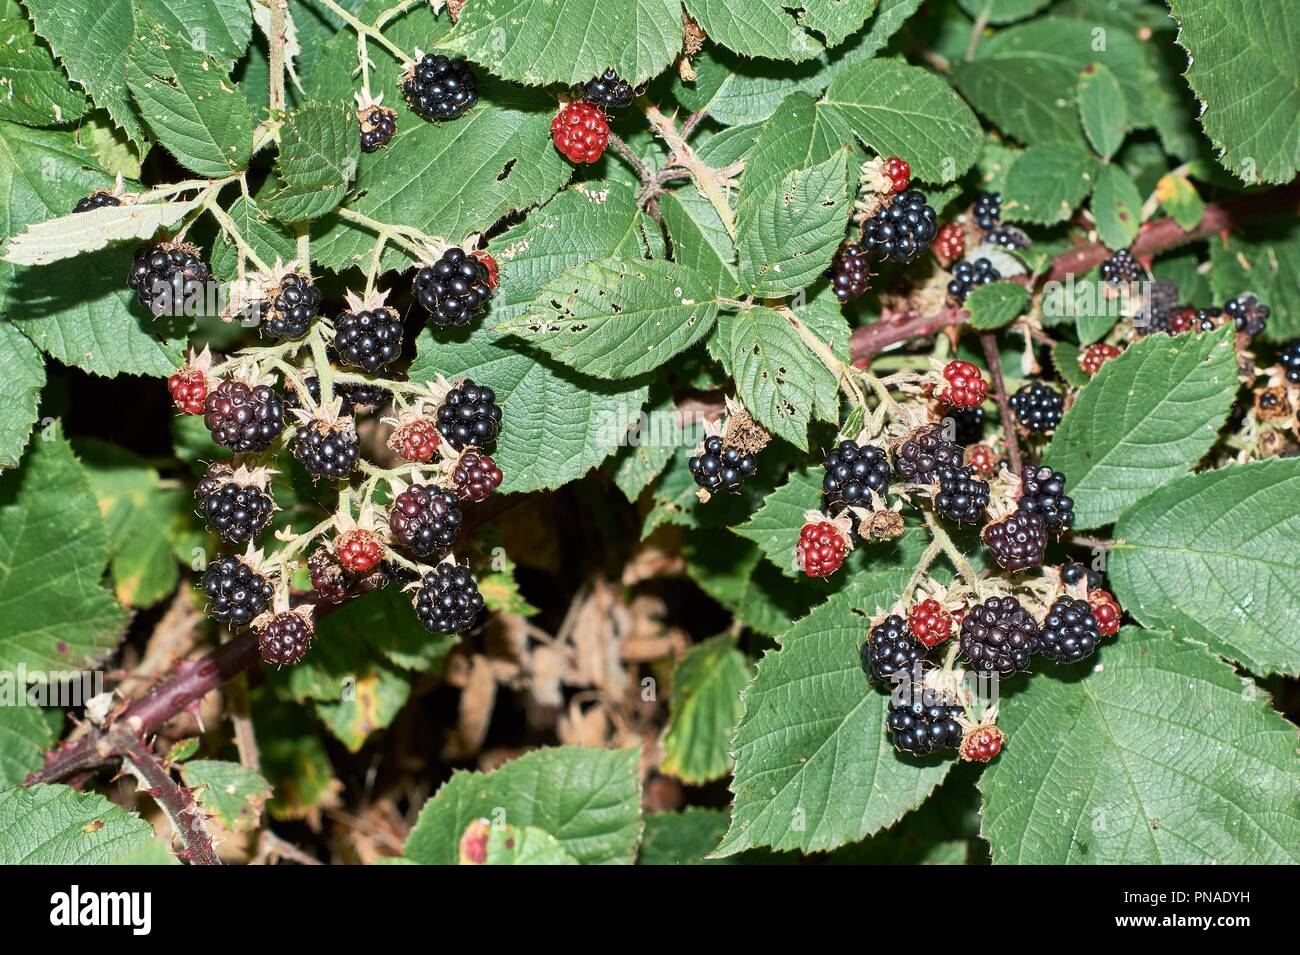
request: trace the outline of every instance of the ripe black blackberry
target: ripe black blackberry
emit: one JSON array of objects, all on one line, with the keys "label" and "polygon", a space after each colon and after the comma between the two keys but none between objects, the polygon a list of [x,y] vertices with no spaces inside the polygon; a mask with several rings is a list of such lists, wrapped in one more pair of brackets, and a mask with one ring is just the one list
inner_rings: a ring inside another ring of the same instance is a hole
[{"label": "ripe black blackberry", "polygon": [[397,312],[387,306],[372,309],[344,312],[333,321],[336,331],[333,347],[341,363],[374,375],[401,355],[403,340],[403,323]]},{"label": "ripe black blackberry", "polygon": [[138,301],[156,316],[184,314],[187,302],[203,300],[203,285],[211,279],[211,271],[200,256],[197,247],[184,243],[164,243],[138,248],[128,278],[128,284],[136,293]]},{"label": "ripe black blackberry", "polygon": [[290,340],[302,338],[310,331],[312,322],[317,315],[322,294],[306,275],[290,274],[281,280],[277,293],[273,296],[270,306],[270,316],[266,323],[266,331],[275,338]]},{"label": "ripe black blackberry", "polygon": [[433,570],[426,573],[413,601],[417,616],[423,626],[430,632],[447,634],[460,632],[471,627],[485,605],[474,578],[467,568],[448,563],[441,563]]},{"label": "ripe black blackberry", "polygon": [[293,439],[293,454],[314,481],[323,478],[331,480],[344,480],[349,477],[358,457],[359,449],[359,439],[351,420],[331,421],[316,419],[298,429]]},{"label": "ripe black blackberry", "polygon": [[891,615],[871,628],[867,641],[860,648],[860,662],[863,670],[873,682],[883,685],[889,685],[898,673],[909,673],[925,654],[925,649],[911,633],[904,618],[898,615]]},{"label": "ripe black blackberry", "polygon": [[335,604],[340,603],[347,598],[350,589],[351,581],[336,557],[326,547],[321,547],[311,555],[307,562],[312,587],[315,594],[327,603]]},{"label": "ripe black blackberry", "polygon": [[1253,337],[1265,331],[1270,309],[1259,301],[1253,293],[1245,293],[1225,303],[1224,310],[1233,321],[1237,330]]},{"label": "ripe black blackberry", "polygon": [[945,420],[951,419],[953,423],[953,436],[954,443],[963,448],[971,445],[980,443],[984,435],[985,423],[985,412],[983,407],[948,409],[945,413]]},{"label": "ripe black blackberry", "polygon": [[1064,410],[1064,398],[1058,392],[1041,381],[1031,380],[1012,395],[1009,401],[1019,423],[1030,432],[1043,433],[1053,431],[1061,422]]},{"label": "ripe black blackberry", "polygon": [[464,325],[473,317],[481,313],[491,293],[486,267],[476,258],[466,254],[462,248],[452,246],[431,266],[426,266],[418,270],[413,281],[413,293],[416,299],[430,314],[432,321],[439,326]]},{"label": "ripe black blackberry", "polygon": [[937,233],[935,210],[927,204],[923,195],[918,191],[910,190],[899,195],[884,209],[865,222],[863,228],[862,247],[867,255],[875,258],[901,263],[909,262],[925,251]]},{"label": "ripe black blackberry", "polygon": [[295,664],[303,658],[310,648],[314,630],[308,618],[291,610],[274,615],[270,621],[256,630],[260,656],[266,664],[278,666]]},{"label": "ripe black blackberry", "polygon": [[209,599],[208,615],[216,621],[226,624],[232,631],[244,629],[270,606],[274,591],[272,584],[266,577],[256,573],[240,558],[233,556],[222,556],[211,562],[200,580],[199,585]]},{"label": "ripe black blackberry", "polygon": [[834,293],[839,302],[846,303],[859,297],[865,292],[868,286],[870,275],[867,259],[861,247],[853,243],[845,243],[838,250],[832,262],[827,274],[830,279]]},{"label": "ripe black blackberry", "polygon": [[1300,384],[1300,337],[1285,343],[1279,357],[1279,364],[1287,381],[1293,384]]},{"label": "ripe black blackberry", "polygon": [[952,270],[952,278],[948,284],[947,291],[949,298],[954,305],[963,305],[972,290],[978,287],[1000,279],[1001,275],[993,266],[989,259],[981,257],[972,261],[966,260],[957,263]]},{"label": "ripe black blackberry", "polygon": [[375,105],[357,112],[360,131],[360,145],[365,152],[372,152],[388,144],[396,132],[396,113],[392,110],[382,106]]},{"label": "ripe black blackberry", "polygon": [[922,756],[946,749],[956,749],[960,744],[964,733],[958,720],[963,714],[962,707],[944,700],[934,689],[913,686],[899,702],[891,700],[886,720],[886,726],[896,749]]},{"label": "ripe black blackberry", "polygon": [[204,421],[214,441],[237,454],[263,451],[269,447],[284,427],[283,403],[279,395],[268,385],[250,385],[243,382],[227,380],[221,383],[205,400]]},{"label": "ripe black blackberry", "polygon": [[1137,280],[1140,274],[1140,267],[1129,250],[1125,249],[1117,252],[1102,263],[1100,267],[1100,274],[1103,280],[1112,285],[1126,285]]},{"label": "ripe black blackberry", "polygon": [[463,450],[467,447],[486,449],[496,441],[499,431],[503,412],[495,402],[495,392],[490,387],[477,385],[470,379],[466,379],[449,392],[438,409],[436,417],[439,434],[456,450]]},{"label": "ripe black blackberry", "polygon": [[199,510],[210,528],[224,542],[236,544],[247,543],[257,538],[268,525],[275,510],[275,501],[268,491],[254,484],[241,483],[228,478],[211,481],[205,478],[195,490],[199,500]]},{"label": "ripe black blackberry", "polygon": [[478,99],[476,78],[465,59],[429,53],[418,61],[404,80],[403,89],[407,103],[414,112],[429,121],[443,121],[456,119],[474,106]]},{"label": "ripe black blackberry", "polygon": [[975,670],[988,673],[995,672],[1007,676],[1027,668],[1033,654],[1040,648],[1037,623],[1014,597],[1000,597],[994,596],[968,609],[963,617],[960,632],[960,646],[963,657]]},{"label": "ripe black blackberry", "polygon": [[[345,404],[358,409],[376,409],[382,407],[392,400],[393,395],[392,391],[379,385],[370,383],[335,385],[335,393],[342,396]],[[350,410],[343,413],[350,414]]]},{"label": "ripe black blackberry", "polygon": [[1100,589],[1105,589],[1104,575],[1081,562],[1073,561],[1068,561],[1061,567],[1061,578],[1068,585],[1074,585],[1085,580],[1085,589],[1089,591]]},{"label": "ripe black blackberry", "polygon": [[972,208],[972,216],[977,225],[986,232],[994,229],[1000,221],[1002,198],[999,193],[982,192],[977,195]]},{"label": "ripe black blackberry", "polygon": [[1099,622],[1093,613],[1087,600],[1061,596],[1053,603],[1039,630],[1039,652],[1048,659],[1058,663],[1072,663],[1090,656],[1100,642]]},{"label": "ripe black blackberry", "polygon": [[756,463],[752,454],[744,453],[734,447],[725,447],[720,437],[712,436],[705,439],[703,454],[689,458],[688,466],[697,485],[710,492],[725,491],[738,492],[744,479],[756,474]]},{"label": "ripe black blackberry", "polygon": [[1041,565],[1047,545],[1046,530],[1042,517],[1035,512],[1017,511],[999,522],[987,524],[981,533],[981,538],[1004,570],[1017,572]]},{"label": "ripe black blackberry", "polygon": [[1024,250],[1030,248],[1032,243],[1028,235],[1020,229],[1013,226],[1002,224],[989,231],[985,236],[985,242],[1014,250]]},{"label": "ripe black blackberry", "polygon": [[882,497],[888,492],[890,478],[890,470],[885,451],[868,444],[860,445],[853,441],[843,440],[824,459],[823,493],[827,508],[832,510],[850,506],[868,506],[873,491]]},{"label": "ripe black blackberry", "polygon": [[630,106],[640,88],[635,89],[619,77],[615,70],[609,69],[601,76],[591,80],[585,85],[584,98],[587,103],[608,109],[621,109]]},{"label": "ripe black blackberry", "polygon": [[957,523],[979,523],[989,502],[991,490],[987,482],[979,478],[973,466],[960,467],[942,467],[936,471],[939,487],[933,498],[934,510],[947,519]]},{"label": "ripe black blackberry", "polygon": [[[354,409],[348,387],[340,384],[335,384],[333,391],[335,398],[341,399],[341,408],[340,413],[344,415],[351,415]],[[321,394],[319,378],[315,376],[305,377],[305,384],[313,406],[319,406],[321,402]],[[291,386],[283,401],[283,407],[288,410],[307,407],[295,387]]]},{"label": "ripe black blackberry", "polygon": [[1036,513],[1042,518],[1046,531],[1058,534],[1072,526],[1074,518],[1073,501],[1065,492],[1066,480],[1065,475],[1044,466],[1028,468],[1022,475],[1022,489],[1018,507],[1019,511]]},{"label": "ripe black blackberry", "polygon": [[1157,279],[1151,285],[1148,301],[1140,308],[1133,320],[1134,332],[1140,335],[1169,331],[1169,322],[1172,311],[1179,306],[1181,294],[1178,284],[1168,279]]},{"label": "ripe black blackberry", "polygon": [[456,495],[450,491],[431,485],[416,484],[399,494],[390,507],[388,514],[389,526],[397,543],[417,557],[424,558],[450,549],[455,542],[462,524],[462,515]]},{"label": "ripe black blackberry", "polygon": [[958,468],[962,466],[962,449],[944,437],[942,429],[938,427],[928,427],[915,431],[895,449],[894,456],[894,469],[906,481],[918,483],[933,483],[940,468]]},{"label": "ripe black blackberry", "polygon": [[81,213],[100,208],[122,206],[122,200],[108,191],[96,190],[89,195],[78,200],[74,206],[73,213]]}]

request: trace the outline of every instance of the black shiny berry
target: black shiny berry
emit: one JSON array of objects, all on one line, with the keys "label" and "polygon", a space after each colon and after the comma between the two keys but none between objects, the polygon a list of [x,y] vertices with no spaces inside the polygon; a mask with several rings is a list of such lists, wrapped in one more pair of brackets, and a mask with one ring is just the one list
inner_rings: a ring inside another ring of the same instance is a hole
[{"label": "black shiny berry", "polygon": [[1008,401],[1020,425],[1030,432],[1043,433],[1053,431],[1061,422],[1064,411],[1064,399],[1061,394],[1041,381],[1033,380],[1021,387]]},{"label": "black shiny berry", "polygon": [[963,658],[977,671],[988,673],[996,672],[1004,676],[1026,669],[1039,646],[1038,627],[1031,615],[1023,608],[1015,597],[995,597],[969,608],[963,617],[960,632],[960,647]]},{"label": "black shiny berry", "polygon": [[163,243],[138,249],[128,276],[128,285],[135,291],[139,302],[157,316],[173,316],[186,314],[191,303],[204,304],[204,286],[211,278],[211,271],[192,246]]},{"label": "black shiny berry", "polygon": [[336,384],[335,389],[336,394],[342,394],[346,403],[357,409],[367,409],[374,410],[382,407],[392,400],[393,394],[390,390],[373,383]]},{"label": "black shiny berry", "polygon": [[865,507],[870,504],[872,491],[882,497],[887,493],[890,481],[889,464],[884,450],[868,444],[860,445],[853,441],[843,440],[825,458],[822,490],[827,508],[832,510],[849,506]]},{"label": "black shiny berry", "polygon": [[474,106],[478,99],[476,78],[465,59],[429,53],[421,58],[403,84],[404,97],[412,110],[427,120],[443,121],[456,119]]},{"label": "black shiny berry", "polygon": [[1291,340],[1284,345],[1279,357],[1279,364],[1287,380],[1293,384],[1300,384],[1300,338]]},{"label": "black shiny berry", "polygon": [[846,303],[859,297],[865,292],[868,286],[870,275],[868,263],[861,246],[847,242],[839,248],[829,268],[828,273],[834,293],[839,302]]},{"label": "black shiny berry", "polygon": [[1139,335],[1145,335],[1157,332],[1168,332],[1171,313],[1179,306],[1181,294],[1178,284],[1168,279],[1157,279],[1151,285],[1147,300],[1139,309],[1133,320],[1134,331]]},{"label": "black shiny berry", "polygon": [[211,618],[226,625],[232,630],[242,630],[269,608],[275,590],[267,578],[254,572],[243,560],[234,556],[223,556],[211,562],[198,584],[209,600],[208,613]]},{"label": "black shiny berry", "polygon": [[235,544],[247,543],[257,538],[268,525],[275,510],[274,500],[268,492],[257,486],[241,484],[229,479],[210,482],[205,479],[196,490],[199,501],[199,511],[212,531],[224,542]]},{"label": "black shiny berry", "polygon": [[1053,603],[1045,619],[1039,629],[1040,651],[1044,657],[1058,663],[1072,663],[1090,656],[1101,641],[1098,619],[1094,616],[1087,600],[1063,596]]},{"label": "black shiny berry", "polygon": [[1099,589],[1105,589],[1105,583],[1103,574],[1080,562],[1074,561],[1068,561],[1061,567],[1061,577],[1064,583],[1072,586],[1085,581],[1085,589],[1089,591]]},{"label": "black shiny berry", "polygon": [[284,427],[283,404],[281,398],[269,385],[252,386],[240,381],[223,381],[205,400],[204,421],[214,441],[236,453],[261,452],[269,447]]},{"label": "black shiny berry", "polygon": [[985,235],[985,242],[1014,250],[1024,250],[1030,248],[1032,244],[1031,240],[1025,232],[1018,228],[1013,226],[1003,224],[997,226]]},{"label": "black shiny berry", "polygon": [[1232,319],[1237,331],[1253,336],[1260,334],[1265,330],[1270,311],[1254,294],[1245,293],[1227,302],[1224,308],[1225,313]]},{"label": "black shiny berry", "polygon": [[74,206],[73,213],[81,213],[101,208],[122,206],[122,200],[109,192],[102,190],[97,190],[89,195],[78,200]]},{"label": "black shiny berry", "polygon": [[897,749],[921,756],[944,750],[958,748],[964,732],[958,720],[963,714],[962,707],[945,700],[933,689],[913,685],[901,694],[901,700],[891,700],[886,720],[886,726],[892,741]]},{"label": "black shiny berry", "polygon": [[919,191],[911,190],[898,195],[887,207],[865,222],[863,228],[862,247],[868,256],[894,262],[905,263],[914,259],[926,250],[937,233],[935,210],[927,204]]},{"label": "black shiny berry", "polygon": [[444,439],[456,450],[463,450],[468,446],[486,450],[496,441],[502,420],[502,410],[495,402],[495,392],[490,387],[477,385],[470,379],[466,379],[449,392],[438,409],[436,417],[438,430]]},{"label": "black shiny berry", "polygon": [[310,330],[312,322],[317,315],[322,295],[306,275],[290,274],[282,279],[278,292],[272,299],[266,329],[269,334],[278,339],[295,340],[304,337]]},{"label": "black shiny berry", "polygon": [[910,673],[925,654],[925,649],[911,633],[904,618],[897,615],[890,615],[870,629],[867,641],[860,648],[860,663],[864,671],[873,682],[886,686],[893,682],[897,673]]},{"label": "black shiny berry", "polygon": [[388,144],[396,132],[396,115],[393,110],[380,106],[372,106],[368,111],[364,111],[359,117],[360,135],[360,145],[365,152],[372,152]]},{"label": "black shiny berry", "polygon": [[396,311],[385,306],[376,309],[342,313],[334,322],[336,333],[333,344],[334,351],[341,363],[374,375],[401,355],[403,340],[403,323]]},{"label": "black shiny berry", "polygon": [[356,462],[359,451],[359,440],[355,428],[350,421],[331,423],[317,419],[299,428],[293,439],[293,454],[314,481],[321,478],[332,480],[344,480],[349,477]]},{"label": "black shiny berry", "polygon": [[302,615],[289,610],[275,615],[270,621],[256,631],[260,656],[265,663],[276,666],[295,664],[303,658],[310,648],[313,636],[312,624]]},{"label": "black shiny berry", "polygon": [[1137,280],[1141,272],[1139,265],[1130,252],[1126,249],[1117,252],[1102,263],[1100,267],[1100,273],[1103,281],[1116,286],[1127,285]]},{"label": "black shiny berry", "polygon": [[448,563],[441,563],[433,570],[426,573],[413,601],[417,616],[423,626],[430,632],[447,634],[461,632],[472,626],[483,609],[484,603],[474,578],[466,568]]},{"label": "black shiny berry", "polygon": [[990,484],[978,477],[973,466],[959,467],[942,467],[937,470],[938,488],[933,497],[934,511],[954,523],[979,523],[990,500]]},{"label": "black shiny berry", "polygon": [[972,261],[966,260],[957,263],[952,270],[952,278],[949,282],[947,288],[948,297],[953,304],[959,305],[964,304],[971,291],[978,287],[1000,279],[1001,275],[993,266],[989,259],[981,257]]},{"label": "black shiny berry", "polygon": [[630,106],[640,88],[635,89],[629,84],[622,80],[614,70],[610,69],[601,76],[589,81],[584,88],[584,98],[587,103],[609,109],[621,109]]},{"label": "black shiny berry", "polygon": [[979,227],[987,232],[994,229],[1000,221],[1002,198],[999,193],[982,192],[977,195],[972,208],[972,216]]},{"label": "black shiny berry", "polygon": [[410,487],[397,496],[388,512],[389,527],[397,543],[416,557],[424,558],[450,549],[455,542],[462,524],[462,515],[456,495],[450,491],[431,485],[416,485]]},{"label": "black shiny berry", "polygon": [[433,322],[439,326],[463,325],[482,312],[491,292],[488,282],[487,270],[481,262],[458,247],[451,247],[431,266],[425,266],[416,273],[413,284],[413,296],[428,311]]},{"label": "black shiny berry", "polygon": [[971,445],[980,443],[983,438],[985,429],[985,412],[983,406],[982,407],[949,409],[945,413],[945,422],[950,419],[952,423],[953,442],[961,447],[967,447]]},{"label": "black shiny berry", "polygon": [[929,427],[919,431],[899,445],[894,451],[894,469],[905,481],[919,483],[933,483],[936,478],[938,469],[945,467],[957,468],[962,465],[963,451],[954,443],[944,438],[942,429],[936,427]]},{"label": "black shiny berry", "polygon": [[1044,466],[1028,468],[1022,476],[1022,489],[1018,507],[1023,512],[1032,512],[1041,515],[1046,531],[1058,534],[1072,526],[1074,518],[1073,501],[1065,492],[1066,480],[1065,475]]},{"label": "black shiny berry", "polygon": [[981,533],[981,538],[1004,570],[1017,572],[1041,565],[1044,557],[1047,543],[1046,530],[1042,517],[1035,512],[1017,511],[997,523],[987,524]]},{"label": "black shiny berry", "polygon": [[737,448],[724,446],[722,439],[716,435],[705,439],[703,454],[689,458],[688,467],[697,485],[712,493],[717,491],[738,492],[744,480],[756,474],[756,463],[752,454],[743,453]]}]

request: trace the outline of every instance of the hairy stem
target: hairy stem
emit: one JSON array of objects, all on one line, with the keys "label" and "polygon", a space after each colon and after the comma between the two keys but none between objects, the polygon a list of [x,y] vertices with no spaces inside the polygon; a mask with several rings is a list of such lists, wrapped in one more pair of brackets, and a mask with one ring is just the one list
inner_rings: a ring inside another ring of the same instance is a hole
[{"label": "hairy stem", "polygon": [[325,7],[341,19],[356,32],[365,35],[381,46],[401,62],[406,63],[412,62],[413,58],[408,55],[385,37],[381,31],[364,23],[339,5],[335,0],[319,0]]}]

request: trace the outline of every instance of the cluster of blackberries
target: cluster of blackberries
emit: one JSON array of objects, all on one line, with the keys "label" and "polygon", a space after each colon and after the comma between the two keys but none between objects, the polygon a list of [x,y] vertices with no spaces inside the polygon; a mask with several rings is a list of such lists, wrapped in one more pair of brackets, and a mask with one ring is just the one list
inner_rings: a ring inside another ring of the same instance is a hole
[{"label": "cluster of blackberries", "polygon": [[306,275],[289,274],[283,278],[270,303],[271,314],[266,324],[266,329],[270,335],[278,339],[295,340],[304,337],[310,330],[312,322],[317,316],[322,294]]},{"label": "cluster of blackberries", "polygon": [[999,193],[982,192],[977,195],[972,208],[972,217],[978,226],[986,232],[993,230],[1000,221],[1002,198]]},{"label": "cluster of blackberries", "polygon": [[988,258],[980,257],[973,261],[965,260],[957,263],[952,270],[952,277],[947,286],[947,294],[952,304],[962,306],[973,289],[1000,279],[1001,275]]},{"label": "cluster of blackberries", "polygon": [[351,418],[338,421],[316,419],[298,429],[293,438],[293,454],[314,481],[323,478],[334,480],[346,480],[350,475],[359,455],[359,439]]},{"label": "cluster of blackberries", "polygon": [[156,316],[173,316],[185,314],[191,303],[203,301],[205,284],[211,279],[211,272],[196,248],[185,243],[164,243],[138,248],[128,276],[128,284],[136,293],[139,302]]},{"label": "cluster of blackberries", "polygon": [[868,256],[898,263],[909,263],[927,249],[937,233],[936,211],[926,203],[925,198],[919,191],[911,190],[898,195],[890,204],[864,223],[861,246]]},{"label": "cluster of blackberries", "polygon": [[724,445],[723,438],[712,435],[705,440],[702,453],[691,457],[688,462],[688,467],[697,485],[710,493],[721,491],[738,492],[744,480],[757,474],[756,462],[753,454],[744,452],[738,448]]},{"label": "cluster of blackberries", "polygon": [[476,258],[458,247],[451,247],[431,266],[425,266],[417,271],[413,284],[413,296],[430,314],[432,321],[439,326],[463,325],[482,311],[491,293],[487,268]]},{"label": "cluster of blackberries", "polygon": [[1049,433],[1060,425],[1064,412],[1064,397],[1053,388],[1041,381],[1033,380],[1023,386],[1010,397],[1009,403],[1020,425],[1030,432],[1037,433]]},{"label": "cluster of blackberries", "polygon": [[228,466],[218,464],[210,467],[208,472],[196,487],[200,513],[214,533],[224,542],[235,544],[248,543],[256,539],[269,524],[275,509],[274,499],[263,482],[245,482],[236,479]]},{"label": "cluster of blackberries", "polygon": [[403,84],[403,90],[407,103],[414,112],[429,121],[446,121],[458,118],[474,106],[478,98],[476,77],[464,58],[449,58],[445,55],[429,53],[424,55],[411,69]]},{"label": "cluster of blackberries", "polygon": [[991,489],[989,483],[979,478],[973,466],[958,467],[942,467],[937,470],[938,488],[933,497],[935,512],[956,523],[979,523],[990,500]]},{"label": "cluster of blackberries", "polygon": [[1100,273],[1103,281],[1115,286],[1126,285],[1137,280],[1140,274],[1140,268],[1137,262],[1129,251],[1125,249],[1118,252],[1104,261],[1100,267]]},{"label": "cluster of blackberries", "polygon": [[404,326],[396,310],[385,306],[372,309],[344,312],[335,319],[334,351],[341,363],[374,375],[398,358],[402,350]]},{"label": "cluster of blackberries", "polygon": [[483,450],[494,444],[498,435],[502,417],[502,409],[495,403],[495,392],[490,387],[477,385],[470,379],[466,379],[449,391],[438,409],[436,417],[438,430],[444,440],[457,451],[472,447]]},{"label": "cluster of blackberries", "polygon": [[945,468],[956,469],[962,466],[962,449],[945,437],[942,429],[936,426],[919,429],[900,443],[894,453],[894,470],[906,481],[922,484],[932,484],[937,480],[939,471]]},{"label": "cluster of blackberries", "polygon": [[839,248],[828,271],[834,293],[839,302],[846,303],[861,296],[867,290],[870,274],[867,259],[861,247],[857,244],[847,243]]}]

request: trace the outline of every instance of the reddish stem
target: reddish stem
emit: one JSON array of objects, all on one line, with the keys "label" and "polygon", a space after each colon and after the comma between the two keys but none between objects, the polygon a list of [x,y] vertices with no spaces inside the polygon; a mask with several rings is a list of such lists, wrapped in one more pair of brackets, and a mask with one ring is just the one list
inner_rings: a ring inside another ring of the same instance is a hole
[{"label": "reddish stem", "polygon": [[1022,472],[1021,457],[1016,430],[1016,423],[1011,410],[1004,380],[996,334],[992,332],[982,332],[980,337],[1000,413],[1007,453],[1013,473],[1019,476]]}]

